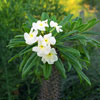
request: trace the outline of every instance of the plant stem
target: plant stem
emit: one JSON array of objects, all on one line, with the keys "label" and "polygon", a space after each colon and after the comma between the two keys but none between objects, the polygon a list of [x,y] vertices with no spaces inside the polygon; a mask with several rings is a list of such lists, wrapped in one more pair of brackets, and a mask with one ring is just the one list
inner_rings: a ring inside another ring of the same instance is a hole
[{"label": "plant stem", "polygon": [[55,26],[50,32],[51,33],[55,30]]},{"label": "plant stem", "polygon": [[43,78],[40,90],[40,92],[38,100],[60,100],[60,94],[61,88],[60,90],[60,85],[61,81],[60,83],[60,77],[59,73],[55,68],[55,66],[53,66],[52,70],[52,74],[50,78],[48,79],[50,80],[44,80]]}]

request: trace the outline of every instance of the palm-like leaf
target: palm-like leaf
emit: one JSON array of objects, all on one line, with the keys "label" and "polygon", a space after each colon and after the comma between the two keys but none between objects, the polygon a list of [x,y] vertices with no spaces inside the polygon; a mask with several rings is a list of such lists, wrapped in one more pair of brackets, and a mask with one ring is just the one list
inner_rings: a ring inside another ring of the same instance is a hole
[{"label": "palm-like leaf", "polygon": [[[64,77],[66,77],[65,68],[63,63],[66,62],[67,62],[68,67],[68,71],[70,71],[72,67],[75,69],[78,74],[81,80],[81,78],[82,78],[86,80],[86,81],[89,85],[91,84],[89,80],[86,75],[82,71],[84,67],[82,63],[84,62],[86,65],[90,60],[89,55],[87,47],[90,45],[98,47],[100,46],[100,42],[92,38],[91,35],[94,34],[94,35],[97,33],[88,31],[91,28],[97,23],[100,22],[95,19],[93,19],[84,24],[82,21],[82,19],[77,17],[78,18],[72,19],[72,15],[67,15],[60,23],[60,25],[62,25],[64,31],[62,33],[58,33],[54,30],[56,29],[51,30],[47,30],[53,33],[53,36],[55,36],[57,42],[55,46],[54,46],[57,50],[59,60],[56,62],[55,63],[57,69],[61,74]],[[25,42],[23,37],[25,36],[21,35],[16,35],[14,39],[10,40],[8,47],[10,48],[19,47],[25,47],[25,49],[24,49],[17,54],[12,58],[9,60],[11,61],[17,57],[23,56],[23,59],[19,68],[19,69],[22,73],[22,77],[24,78],[29,72],[33,71],[33,72],[37,77],[39,73],[40,78],[41,77],[43,76],[47,79],[48,79],[51,73],[52,68],[51,68],[52,66],[47,64],[43,64],[40,59],[39,61],[37,55],[33,52],[32,51],[32,47],[36,44],[28,46]],[[49,19],[48,20],[49,23],[52,20],[56,21],[56,17],[54,16],[50,18],[47,13],[43,13],[41,17],[41,20]],[[24,27],[26,31],[29,25],[30,26],[32,22],[38,20],[31,17],[29,15],[29,24],[28,22],[26,26],[24,23]],[[34,66],[38,66],[37,68]],[[81,49],[78,48],[82,47],[81,48]],[[83,56],[84,53],[84,58]],[[38,69],[38,74],[37,72]]]}]

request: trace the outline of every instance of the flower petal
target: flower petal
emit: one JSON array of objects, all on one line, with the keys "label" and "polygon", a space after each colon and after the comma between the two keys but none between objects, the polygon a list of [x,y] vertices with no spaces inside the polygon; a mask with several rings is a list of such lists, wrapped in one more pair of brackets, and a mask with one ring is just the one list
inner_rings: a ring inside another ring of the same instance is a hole
[{"label": "flower petal", "polygon": [[58,23],[57,23],[53,21],[51,21],[50,24],[51,27],[55,27],[58,26]]},{"label": "flower petal", "polygon": [[55,49],[53,47],[51,50],[51,53],[56,54],[57,54]]},{"label": "flower petal", "polygon": [[55,37],[51,37],[50,40],[50,42],[53,46],[56,42],[56,41]]},{"label": "flower petal", "polygon": [[32,23],[32,31],[33,29],[36,30],[38,29],[38,27],[37,23]]},{"label": "flower petal", "polygon": [[32,51],[38,52],[38,47],[36,47],[38,46],[34,47],[33,46]]},{"label": "flower petal", "polygon": [[42,56],[42,60],[45,65],[46,61]]},{"label": "flower petal", "polygon": [[53,35],[50,33],[45,35],[44,34],[44,39],[46,39],[47,37],[47,39],[51,37]]},{"label": "flower petal", "polygon": [[24,38],[26,41],[29,37],[29,34],[28,33],[24,33]]}]

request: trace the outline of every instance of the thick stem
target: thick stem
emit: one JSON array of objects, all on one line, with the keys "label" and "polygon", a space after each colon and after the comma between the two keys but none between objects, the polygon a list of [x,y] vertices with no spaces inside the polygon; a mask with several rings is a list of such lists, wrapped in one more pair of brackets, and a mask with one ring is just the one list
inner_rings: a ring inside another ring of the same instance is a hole
[{"label": "thick stem", "polygon": [[55,66],[53,66],[52,71],[51,78],[50,76],[49,80],[44,80],[43,78],[40,90],[40,92],[38,100],[60,100],[60,89],[61,91],[60,86],[61,88],[60,84],[61,86],[60,82],[61,84],[60,80],[61,82],[59,73],[56,69]]}]

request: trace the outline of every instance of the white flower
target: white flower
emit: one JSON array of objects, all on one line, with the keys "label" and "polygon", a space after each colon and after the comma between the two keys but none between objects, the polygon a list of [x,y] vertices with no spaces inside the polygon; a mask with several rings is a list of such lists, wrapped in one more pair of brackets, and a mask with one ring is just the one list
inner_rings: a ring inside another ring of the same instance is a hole
[{"label": "white flower", "polygon": [[50,24],[51,27],[55,27],[57,32],[60,33],[58,32],[63,32],[63,31],[62,28],[61,30],[62,26],[58,26],[58,23],[57,23],[53,21],[51,21]]},{"label": "white flower", "polygon": [[57,27],[58,25],[59,24],[53,21],[51,21],[50,24],[51,27]]},{"label": "white flower", "polygon": [[56,41],[55,37],[52,36],[52,33],[51,33],[44,35],[44,39],[47,45],[51,45],[49,44],[53,45],[57,42]]},{"label": "white flower", "polygon": [[49,53],[51,49],[51,47],[49,45],[47,46],[45,41],[44,40],[42,36],[39,36],[38,39],[38,46],[32,48],[32,52],[33,51],[37,52],[37,55],[41,57]]},{"label": "white flower", "polygon": [[32,28],[29,34],[28,33],[24,33],[24,38],[26,42],[26,44],[31,45],[37,41],[37,37],[36,37],[38,33],[37,31],[32,32]]},{"label": "white flower", "polygon": [[48,54],[43,56],[42,59],[43,63],[49,62],[47,63],[49,64],[54,64],[54,62],[58,60],[57,54],[54,48],[52,48]]},{"label": "white flower", "polygon": [[49,27],[47,21],[49,20],[42,21],[38,20],[40,21],[37,21],[37,29],[41,31],[45,31],[45,27]]},{"label": "white flower", "polygon": [[63,32],[62,28],[61,30],[62,26],[58,26],[57,25],[56,30],[59,34],[59,32]]},{"label": "white flower", "polygon": [[45,27],[49,27],[48,22],[48,20],[43,21],[39,20],[38,19],[37,23],[33,22],[32,25],[32,29],[35,30],[45,31]]}]

